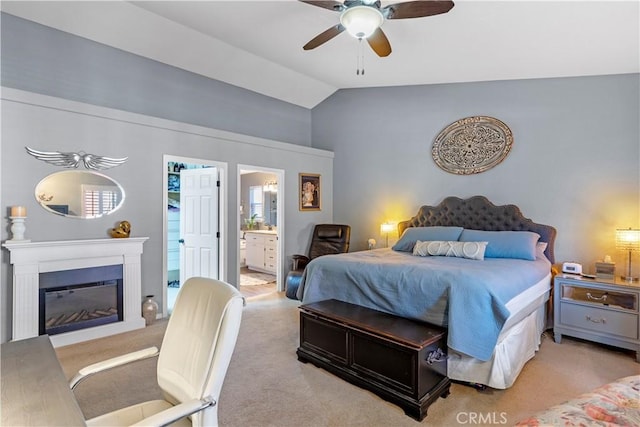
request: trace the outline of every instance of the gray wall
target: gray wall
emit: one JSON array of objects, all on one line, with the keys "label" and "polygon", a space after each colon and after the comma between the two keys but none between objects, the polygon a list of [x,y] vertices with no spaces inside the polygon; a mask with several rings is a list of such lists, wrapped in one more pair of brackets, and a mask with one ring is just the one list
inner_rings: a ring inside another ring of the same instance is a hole
[{"label": "gray wall", "polygon": [[[8,206],[25,204],[28,208],[27,237],[35,241],[104,238],[116,222],[125,219],[131,222],[134,236],[147,236],[142,262],[143,294],[162,295],[163,213],[162,184],[166,169],[163,154],[226,163],[228,176],[227,187],[228,222],[226,232],[229,237],[226,264],[229,282],[236,283],[238,240],[237,168],[240,163],[285,170],[285,181],[279,184],[284,191],[284,206],[283,255],[305,252],[314,222],[332,222],[332,154],[310,148],[310,110],[299,107],[142,58],[2,13],[2,126],[0,167],[1,210],[4,223],[0,235],[2,242],[9,237]],[[34,188],[41,179],[60,168],[39,161],[25,153],[24,146],[46,151],[82,151],[113,157],[129,156],[128,163],[105,172],[125,187],[127,198],[123,207],[113,215],[93,220],[68,219],[49,213],[35,203]],[[299,172],[320,173],[326,184],[322,211],[310,213],[298,211],[297,182]],[[11,271],[8,252],[2,249],[0,300],[0,342],[11,337]],[[283,278],[289,267],[285,260],[281,273]]]},{"label": "gray wall", "polygon": [[[238,164],[250,164],[285,170],[284,188],[297,194],[297,172],[323,174],[323,211],[299,213],[296,196],[286,198],[285,254],[304,253],[313,223],[333,221],[352,224],[352,250],[364,249],[369,236],[380,240],[379,223],[389,220],[403,220],[413,215],[421,204],[435,204],[448,195],[469,196],[482,193],[498,204],[515,203],[533,220],[553,225],[558,229],[557,260],[575,260],[592,269],[593,261],[609,253],[622,266],[625,254],[614,251],[614,229],[640,226],[639,75],[343,90],[310,111],[7,15],[2,13],[2,86],[171,120],[333,151],[335,160],[323,153],[302,152],[279,145],[247,145],[236,139],[222,139],[183,130],[157,128],[91,114],[28,103],[2,100],[1,208],[5,222],[0,239],[8,238],[8,205],[25,204],[29,209],[27,236],[35,240],[103,237],[116,220],[127,218],[133,223],[135,236],[150,236],[143,257],[144,292],[158,295],[161,284],[162,177],[164,173],[163,154],[223,161],[228,165],[230,219],[237,218],[236,171]],[[33,188],[41,178],[57,169],[29,157],[24,151],[25,144],[44,150],[82,150],[113,156],[130,155],[130,162],[109,172],[126,187],[128,200],[116,217],[89,221],[71,220],[50,214],[35,204]],[[515,136],[514,148],[504,162],[485,173],[469,176],[454,176],[439,169],[430,157],[433,137],[449,123],[473,114],[495,116],[509,125]],[[10,283],[7,252],[2,251],[1,340],[5,341],[10,327]],[[230,238],[228,271],[237,266],[237,240]],[[237,233],[237,223],[230,220],[228,233]]]},{"label": "gray wall", "polygon": [[[352,249],[364,249],[368,237],[379,238],[379,224],[387,220],[402,220],[411,218],[422,204],[436,204],[449,194],[461,197],[484,195],[497,204],[512,203],[520,206],[524,214],[535,221],[553,225],[558,229],[557,262],[576,260],[592,271],[596,260],[610,253],[621,270],[626,264],[626,254],[615,250],[614,242],[615,228],[640,227],[640,195],[639,74],[609,76],[383,88],[341,90],[312,110],[312,138],[314,146],[335,152],[334,175],[334,220],[355,226],[352,235]],[[435,136],[449,124],[464,117],[478,115],[493,116],[505,122],[514,134],[513,150],[502,163],[484,173],[467,176],[457,176],[441,170],[432,159],[431,148]],[[640,266],[640,257],[635,256],[636,272]]]},{"label": "gray wall", "polygon": [[1,12],[2,86],[9,87],[142,114],[306,146],[310,146],[310,110],[170,66]]}]

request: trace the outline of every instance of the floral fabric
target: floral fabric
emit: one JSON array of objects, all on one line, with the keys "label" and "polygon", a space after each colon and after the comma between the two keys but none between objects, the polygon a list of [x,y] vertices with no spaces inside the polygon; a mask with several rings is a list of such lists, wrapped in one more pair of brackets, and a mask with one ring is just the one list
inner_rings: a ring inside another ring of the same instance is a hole
[{"label": "floral fabric", "polygon": [[640,426],[640,375],[626,377],[598,388],[591,392],[583,394],[574,399],[548,409],[516,424],[518,426],[635,426]]}]

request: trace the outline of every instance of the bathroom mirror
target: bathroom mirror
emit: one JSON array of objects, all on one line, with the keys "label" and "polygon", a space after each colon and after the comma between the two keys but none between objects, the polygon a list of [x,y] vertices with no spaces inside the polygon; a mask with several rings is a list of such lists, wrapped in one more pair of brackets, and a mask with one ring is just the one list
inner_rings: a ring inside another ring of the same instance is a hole
[{"label": "bathroom mirror", "polygon": [[57,172],[49,175],[39,182],[35,190],[35,198],[41,206],[52,213],[68,217],[89,219],[102,217],[115,211],[122,206],[125,196],[123,188],[113,179],[97,172],[72,170]]}]

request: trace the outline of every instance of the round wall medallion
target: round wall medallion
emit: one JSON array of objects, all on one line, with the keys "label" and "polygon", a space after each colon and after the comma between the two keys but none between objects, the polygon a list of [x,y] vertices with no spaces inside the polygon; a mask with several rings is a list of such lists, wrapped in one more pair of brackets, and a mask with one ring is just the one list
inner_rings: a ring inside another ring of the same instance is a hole
[{"label": "round wall medallion", "polygon": [[442,169],[451,173],[465,175],[479,173],[487,170],[502,162],[509,152],[513,144],[513,136],[508,126],[500,120],[485,116],[475,116],[461,119],[449,125],[436,136],[432,149],[432,156],[437,165]]}]

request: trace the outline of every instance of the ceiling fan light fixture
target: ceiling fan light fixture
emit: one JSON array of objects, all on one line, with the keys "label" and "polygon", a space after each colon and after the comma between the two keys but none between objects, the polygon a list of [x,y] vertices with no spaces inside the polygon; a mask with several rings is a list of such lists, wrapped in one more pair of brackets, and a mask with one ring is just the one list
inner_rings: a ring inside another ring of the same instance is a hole
[{"label": "ceiling fan light fixture", "polygon": [[367,38],[377,30],[382,25],[384,18],[381,12],[376,8],[369,6],[362,5],[350,7],[343,12],[340,17],[340,23],[346,28],[347,32],[358,39]]}]

